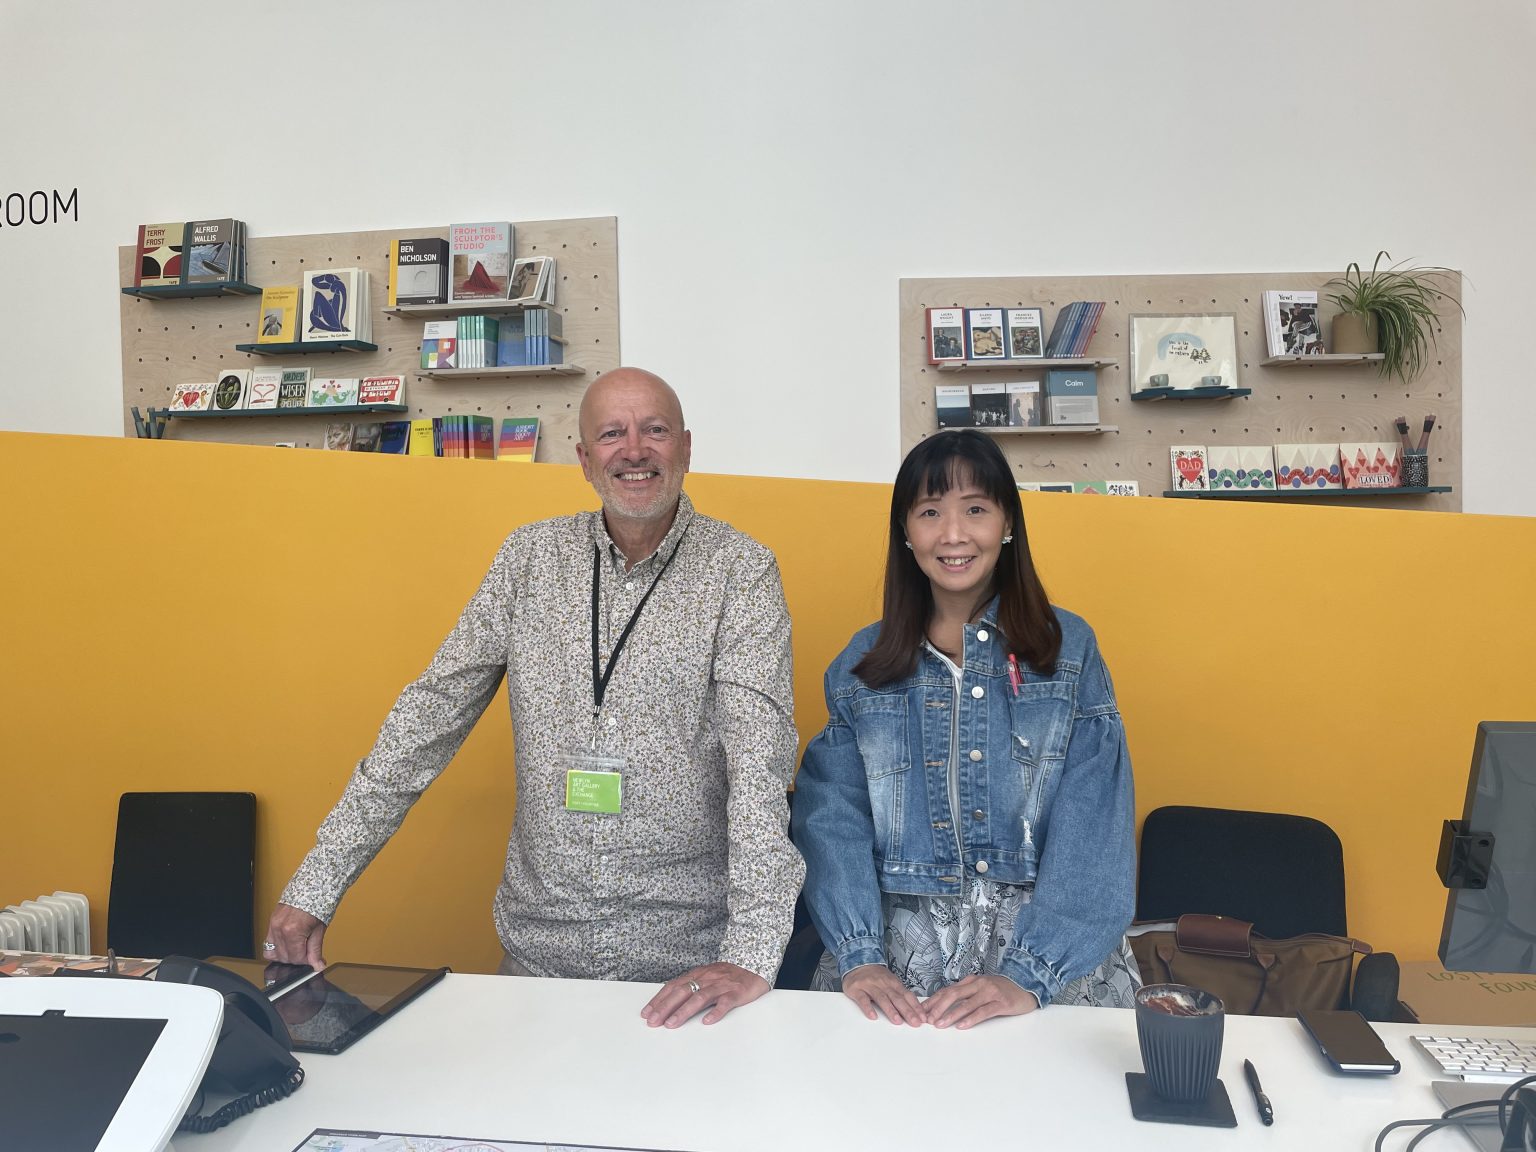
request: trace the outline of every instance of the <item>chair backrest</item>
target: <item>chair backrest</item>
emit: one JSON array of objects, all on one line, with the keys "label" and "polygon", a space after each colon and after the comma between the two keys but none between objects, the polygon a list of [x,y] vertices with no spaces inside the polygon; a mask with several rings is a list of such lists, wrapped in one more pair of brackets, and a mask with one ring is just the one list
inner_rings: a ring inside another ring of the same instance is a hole
[{"label": "chair backrest", "polygon": [[201,958],[211,955],[254,956],[254,878],[255,796],[245,792],[124,793],[120,800],[107,919],[107,944],[121,956],[160,958],[175,954]]},{"label": "chair backrest", "polygon": [[1263,934],[1276,939],[1314,931],[1347,936],[1343,855],[1340,839],[1325,823],[1308,817],[1274,813],[1170,805],[1150,812],[1143,823],[1138,870],[1137,919],[1170,921],[1185,913],[1217,914],[1249,921]]}]

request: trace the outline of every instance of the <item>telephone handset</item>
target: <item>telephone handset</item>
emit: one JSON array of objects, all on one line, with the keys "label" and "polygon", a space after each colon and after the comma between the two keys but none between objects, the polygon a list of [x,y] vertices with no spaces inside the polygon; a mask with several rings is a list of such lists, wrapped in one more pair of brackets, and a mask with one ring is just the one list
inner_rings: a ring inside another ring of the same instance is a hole
[{"label": "telephone handset", "polygon": [[224,998],[225,1010],[220,1032],[202,1087],[233,1094],[237,1097],[207,1116],[198,1115],[202,1102],[182,1120],[179,1131],[211,1132],[259,1107],[290,1096],[303,1083],[304,1071],[292,1053],[288,1029],[264,994],[244,978],[206,962],[181,956],[163,958],[155,972],[156,981],[195,984],[213,989]]}]

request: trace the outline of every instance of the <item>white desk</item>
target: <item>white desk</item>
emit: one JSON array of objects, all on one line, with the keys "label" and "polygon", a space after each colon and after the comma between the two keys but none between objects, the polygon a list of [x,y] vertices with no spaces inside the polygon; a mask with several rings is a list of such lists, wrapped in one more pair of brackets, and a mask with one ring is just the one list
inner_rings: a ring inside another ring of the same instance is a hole
[{"label": "white desk", "polygon": [[[1233,1130],[1137,1122],[1130,1114],[1123,1073],[1141,1069],[1132,1011],[1057,1007],[1020,1018],[989,1022],[967,1033],[869,1022],[840,994],[776,991],[708,1028],[694,1022],[677,1031],[647,1028],[638,1014],[655,985],[452,975],[341,1056],[303,1056],[308,1081],[296,1094],[208,1136],[176,1136],[175,1152],[288,1152],[316,1127],[710,1152],[780,1152],[818,1149],[935,1152],[947,1149],[1206,1149],[1369,1150],[1379,1128],[1392,1119],[1436,1115],[1430,1063],[1408,1039],[1416,1025],[1376,1025],[1404,1070],[1397,1076],[1371,1078],[1334,1075],[1294,1020],[1228,1017],[1221,1070],[1239,1125]],[[1242,1072],[1243,1058],[1253,1059],[1275,1108],[1276,1124],[1263,1128]],[[1436,1149],[1469,1147],[1460,1133],[1434,1136]],[[1483,1028],[1465,1033],[1536,1036],[1536,1029]],[[1411,1130],[1387,1144],[1401,1149]]]}]

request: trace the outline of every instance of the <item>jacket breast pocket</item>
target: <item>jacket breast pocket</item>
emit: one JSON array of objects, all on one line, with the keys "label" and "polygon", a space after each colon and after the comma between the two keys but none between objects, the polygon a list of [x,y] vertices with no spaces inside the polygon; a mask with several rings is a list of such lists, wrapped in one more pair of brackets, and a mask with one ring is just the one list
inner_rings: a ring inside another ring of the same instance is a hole
[{"label": "jacket breast pocket", "polygon": [[850,704],[851,723],[867,780],[877,853],[884,859],[900,852],[901,824],[907,799],[905,795],[911,761],[911,754],[907,718],[908,702],[904,694],[880,694],[856,697]]},{"label": "jacket breast pocket", "polygon": [[1073,696],[1071,685],[1056,681],[1023,683],[1011,700],[1011,755],[1019,763],[1035,766],[1061,760],[1065,756],[1072,730]]}]

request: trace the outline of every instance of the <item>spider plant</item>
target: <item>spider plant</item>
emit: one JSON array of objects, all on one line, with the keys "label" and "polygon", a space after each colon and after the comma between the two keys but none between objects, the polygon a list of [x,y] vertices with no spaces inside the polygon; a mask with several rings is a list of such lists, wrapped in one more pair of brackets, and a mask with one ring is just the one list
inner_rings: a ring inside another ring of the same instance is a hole
[{"label": "spider plant", "polygon": [[1450,301],[1465,316],[1465,310],[1450,288],[1458,280],[1456,271],[1436,266],[1406,266],[1403,262],[1392,264],[1390,254],[1380,250],[1368,275],[1357,262],[1349,264],[1344,275],[1326,282],[1324,290],[1335,289],[1326,296],[1342,313],[1359,315],[1376,329],[1378,346],[1383,355],[1379,370],[1381,376],[1395,376],[1406,384],[1423,372],[1430,345],[1435,343],[1439,324],[1437,306],[1442,299]]}]

